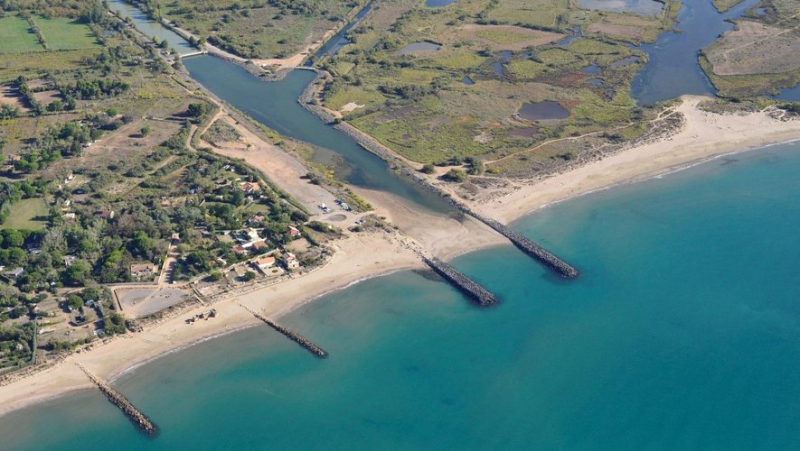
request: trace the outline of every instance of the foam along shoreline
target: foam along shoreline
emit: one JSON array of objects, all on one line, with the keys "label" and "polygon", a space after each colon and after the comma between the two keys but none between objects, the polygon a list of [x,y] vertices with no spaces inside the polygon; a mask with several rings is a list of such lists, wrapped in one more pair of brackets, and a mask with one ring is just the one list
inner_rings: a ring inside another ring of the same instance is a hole
[{"label": "foam along shoreline", "polygon": [[[243,304],[277,318],[327,293],[345,288],[362,280],[406,269],[421,268],[423,264],[408,242],[389,234],[358,234],[336,243],[336,253],[328,265],[301,278],[216,302],[217,318],[187,326],[184,319],[208,308],[201,305],[170,318],[139,333],[125,335],[103,345],[95,345],[92,350],[70,355],[51,367],[0,386],[0,415],[43,401],[91,387],[90,383],[74,363],[81,363],[100,377],[110,380],[159,357],[214,337],[262,324],[238,304]],[[784,122],[771,118],[766,112],[722,115],[703,112],[696,107],[705,97],[684,97],[684,102],[675,109],[686,117],[683,129],[668,138],[641,145],[519,189],[504,197],[487,203],[471,205],[476,209],[504,222],[511,221],[549,204],[615,185],[660,175],[722,155],[800,139],[800,120]],[[438,250],[448,257],[501,243],[483,236],[470,239],[473,234],[465,228],[449,246]],[[407,214],[402,203],[383,194],[358,190],[378,207],[379,214],[397,217],[399,223]],[[426,230],[434,245],[442,246],[440,238],[451,232],[441,229],[441,223],[429,218],[414,221],[412,231]]]}]

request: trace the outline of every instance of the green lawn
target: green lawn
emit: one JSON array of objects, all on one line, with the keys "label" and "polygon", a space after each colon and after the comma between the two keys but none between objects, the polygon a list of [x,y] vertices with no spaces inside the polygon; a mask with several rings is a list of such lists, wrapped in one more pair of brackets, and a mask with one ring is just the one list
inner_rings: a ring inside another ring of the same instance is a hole
[{"label": "green lawn", "polygon": [[90,28],[85,24],[74,19],[62,18],[45,19],[37,16],[34,21],[39,27],[44,36],[49,48],[53,50],[71,50],[98,47],[97,40]]},{"label": "green lawn", "polygon": [[2,227],[3,228],[20,229],[39,230],[44,229],[47,224],[46,219],[49,213],[48,207],[44,200],[40,198],[25,199],[13,204],[9,215]]},{"label": "green lawn", "polygon": [[17,17],[5,17],[0,19],[0,53],[11,53],[37,51],[44,50],[39,42],[35,33],[31,31],[29,23],[24,19]]}]

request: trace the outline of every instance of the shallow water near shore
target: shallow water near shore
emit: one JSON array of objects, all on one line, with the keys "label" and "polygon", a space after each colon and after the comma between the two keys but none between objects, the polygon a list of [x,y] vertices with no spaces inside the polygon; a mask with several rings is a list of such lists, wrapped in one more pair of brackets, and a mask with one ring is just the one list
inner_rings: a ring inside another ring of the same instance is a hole
[{"label": "shallow water near shore", "polygon": [[257,327],[218,338],[167,356],[124,375],[113,384],[157,423],[162,433],[154,439],[143,437],[96,390],[69,396],[9,414],[0,421],[4,449],[202,449],[794,449],[800,446],[800,400],[800,238],[796,232],[800,217],[797,175],[800,171],[800,144],[794,143],[722,158],[676,173],[591,194],[550,206],[513,225],[577,266],[583,273],[575,282],[560,281],[510,246],[463,255],[453,263],[501,297],[501,305],[487,310],[475,308],[448,286],[409,271],[369,280],[311,302],[281,321],[331,352],[328,360],[319,360],[266,327]]}]

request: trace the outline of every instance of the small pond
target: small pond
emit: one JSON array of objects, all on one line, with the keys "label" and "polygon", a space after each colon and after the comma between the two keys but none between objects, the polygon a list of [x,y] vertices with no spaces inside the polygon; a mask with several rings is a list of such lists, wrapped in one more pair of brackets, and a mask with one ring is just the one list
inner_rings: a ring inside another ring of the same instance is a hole
[{"label": "small pond", "polygon": [[468,76],[466,76],[462,78],[461,82],[466,85],[470,86],[475,84],[473,80]]},{"label": "small pond", "polygon": [[559,103],[554,101],[543,101],[545,102],[528,103],[523,105],[518,114],[521,118],[532,121],[547,120],[556,120],[569,118],[570,112]]},{"label": "small pond", "polygon": [[585,74],[595,75],[601,72],[601,67],[595,64],[593,64],[583,68],[582,71]]},{"label": "small pond", "polygon": [[425,5],[428,7],[434,8],[443,7],[448,5],[454,2],[456,0],[426,0]]},{"label": "small pond", "polygon": [[587,9],[617,12],[626,12],[648,17],[654,17],[660,14],[663,9],[663,3],[653,0],[578,0],[578,5],[583,8]]},{"label": "small pond", "polygon": [[591,84],[596,86],[604,84],[604,80],[601,78],[591,78],[593,79],[588,79],[587,82]]}]

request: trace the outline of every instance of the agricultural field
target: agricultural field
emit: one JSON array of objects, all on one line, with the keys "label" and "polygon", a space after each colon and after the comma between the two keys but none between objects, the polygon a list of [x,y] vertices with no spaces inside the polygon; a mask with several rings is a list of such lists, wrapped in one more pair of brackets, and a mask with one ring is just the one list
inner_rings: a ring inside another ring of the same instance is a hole
[{"label": "agricultural field", "polygon": [[[334,75],[321,94],[325,106],[340,113],[346,120],[402,156],[416,162],[446,165],[469,156],[489,163],[522,152],[546,140],[596,133],[605,128],[620,129],[620,136],[636,137],[644,131],[637,126],[644,116],[629,95],[631,78],[646,61],[646,54],[626,43],[650,40],[672,24],[675,3],[671,1],[659,17],[631,17],[617,13],[583,10],[566,0],[516,1],[461,0],[442,8],[422,8],[417,1],[400,0],[389,5],[381,3],[349,32],[351,43],[335,56],[317,63]],[[528,115],[525,111],[543,106],[543,114]],[[583,31],[583,37],[575,37],[575,26]],[[551,117],[548,108],[561,111]],[[503,165],[496,165],[497,172],[508,169]]]},{"label": "agricultural field", "polygon": [[165,18],[220,48],[245,58],[284,58],[300,52],[310,45],[319,42],[332,30],[337,29],[366,4],[367,0],[304,0],[300,1],[246,2],[227,0],[216,2],[212,5],[185,0],[163,3],[149,0],[142,3],[153,18]]},{"label": "agricultural field", "polygon": [[98,48],[97,39],[90,28],[80,20],[68,18],[55,18],[47,19],[40,17],[34,17],[32,20],[40,29],[50,50],[70,50]]},{"label": "agricultural field", "polygon": [[31,30],[31,26],[26,19],[15,16],[7,16],[0,18],[0,54],[29,52],[44,50],[36,34]]}]

